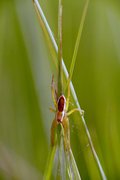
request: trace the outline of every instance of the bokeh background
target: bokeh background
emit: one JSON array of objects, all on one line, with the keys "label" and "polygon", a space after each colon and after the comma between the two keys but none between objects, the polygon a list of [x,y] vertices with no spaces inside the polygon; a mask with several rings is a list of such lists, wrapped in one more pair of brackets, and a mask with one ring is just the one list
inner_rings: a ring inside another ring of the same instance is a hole
[{"label": "bokeh background", "polygon": [[[1,0],[0,3],[0,179],[19,179],[23,180],[32,179],[42,179],[50,147],[50,128],[54,115],[49,111],[49,107],[53,106],[50,87],[52,74],[56,74],[56,70],[52,61],[52,57],[40,26],[31,0]],[[95,148],[106,175],[108,179],[115,180],[120,179],[120,0],[90,0],[89,7],[85,23],[73,76],[73,83],[80,103],[85,112],[85,117],[92,139]],[[69,70],[71,60],[78,29],[85,1],[83,0],[65,0],[63,4],[63,57],[66,65]],[[73,122],[77,115],[73,115],[70,120],[71,126],[71,144],[82,179],[100,179],[99,174],[83,129],[77,126]],[[58,1],[54,0],[41,0],[40,2],[49,24],[52,30],[57,41],[57,9]]]}]

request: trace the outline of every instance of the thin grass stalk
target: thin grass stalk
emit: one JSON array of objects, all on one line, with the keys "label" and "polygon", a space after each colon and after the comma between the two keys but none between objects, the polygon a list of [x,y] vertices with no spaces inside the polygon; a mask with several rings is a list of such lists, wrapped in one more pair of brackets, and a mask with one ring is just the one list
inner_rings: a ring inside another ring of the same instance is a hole
[{"label": "thin grass stalk", "polygon": [[70,180],[74,179],[77,180],[81,180],[80,173],[77,167],[77,165],[72,152],[71,147],[70,150],[67,152],[65,152],[66,157],[65,155],[66,159],[66,166],[69,177]]},{"label": "thin grass stalk", "polygon": [[[71,148],[66,150],[64,147],[65,159],[66,163],[64,164],[66,164],[67,176],[67,178],[68,176],[70,180],[74,179],[75,180],[81,180],[80,173],[77,167],[77,165],[74,158],[71,147],[69,147]],[[64,139],[64,135],[65,137],[64,133],[64,129],[61,125],[62,133],[63,136],[60,138]],[[63,142],[65,141],[61,141]]]},{"label": "thin grass stalk", "polygon": [[78,52],[80,42],[82,34],[84,24],[85,20],[85,19],[87,12],[89,1],[90,0],[87,0],[84,7],[81,20],[80,23],[77,37],[75,45],[72,59],[70,69],[69,76],[68,85],[67,83],[67,87],[70,82],[69,81],[71,81],[73,73],[76,60]]},{"label": "thin grass stalk", "polygon": [[62,74],[62,0],[59,0],[58,13],[58,98],[63,92],[62,93],[63,89],[62,77],[63,79]]},{"label": "thin grass stalk", "polygon": [[43,179],[46,180],[50,180],[52,169],[55,155],[57,146],[55,144],[55,146],[51,148],[48,158],[47,165],[45,170],[44,177]]},{"label": "thin grass stalk", "polygon": [[[81,115],[81,112],[82,110],[78,101],[78,100],[74,87],[72,83],[72,80],[70,83],[70,87],[71,93],[78,109],[79,109],[79,113],[81,117],[85,130],[86,134],[88,138],[89,144],[94,158],[99,171],[102,179],[105,180],[107,179],[105,175],[104,171],[101,164],[94,147],[92,141],[87,125],[85,119],[83,115]],[[33,0],[34,3],[39,13],[39,15],[37,15],[41,18],[41,22],[40,23],[42,22],[41,26],[43,29],[44,32],[44,27],[46,29],[48,34],[47,34],[51,40],[51,42],[57,54],[58,54],[58,47],[52,32],[46,19],[41,7],[40,8],[40,3],[39,5],[38,0]],[[69,75],[64,62],[62,58],[62,63],[63,71],[65,75],[66,79],[70,78],[69,77]]]}]

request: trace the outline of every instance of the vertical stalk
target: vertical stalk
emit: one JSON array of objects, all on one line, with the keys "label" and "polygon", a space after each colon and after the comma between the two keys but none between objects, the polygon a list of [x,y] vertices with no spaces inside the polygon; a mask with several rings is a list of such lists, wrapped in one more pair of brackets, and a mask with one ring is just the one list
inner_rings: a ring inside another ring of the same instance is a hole
[{"label": "vertical stalk", "polygon": [[58,11],[58,96],[60,96],[61,95],[63,90],[62,83],[62,0],[59,0]]}]

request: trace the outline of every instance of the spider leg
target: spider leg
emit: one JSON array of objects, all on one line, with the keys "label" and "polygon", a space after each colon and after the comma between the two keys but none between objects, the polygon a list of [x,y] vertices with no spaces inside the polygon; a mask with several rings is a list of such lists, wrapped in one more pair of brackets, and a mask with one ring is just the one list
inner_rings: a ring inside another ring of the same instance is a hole
[{"label": "spider leg", "polygon": [[77,111],[79,111],[82,117],[84,114],[84,110],[81,110],[77,108],[75,108],[71,110],[67,113],[67,116],[69,116],[73,113]]},{"label": "spider leg", "polygon": [[51,130],[51,146],[53,147],[55,145],[56,141],[56,128],[58,124],[55,118],[52,123]]},{"label": "spider leg", "polygon": [[67,94],[66,107],[66,113],[69,107],[70,97],[70,80],[68,80],[68,89]]},{"label": "spider leg", "polygon": [[64,138],[63,136],[64,140],[64,145],[65,151],[69,151],[70,147],[70,133],[69,120],[67,117],[65,117],[62,122],[62,124],[64,131]]},{"label": "spider leg", "polygon": [[56,113],[56,110],[55,109],[50,107],[49,110],[54,113]]},{"label": "spider leg", "polygon": [[52,76],[51,89],[52,96],[53,102],[55,107],[57,108],[57,93],[55,87],[54,80],[54,76]]}]

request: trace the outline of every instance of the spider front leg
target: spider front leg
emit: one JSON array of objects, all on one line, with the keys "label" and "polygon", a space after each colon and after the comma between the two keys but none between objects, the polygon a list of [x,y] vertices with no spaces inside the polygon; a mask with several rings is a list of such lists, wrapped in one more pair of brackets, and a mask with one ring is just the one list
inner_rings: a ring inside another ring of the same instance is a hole
[{"label": "spider front leg", "polygon": [[[66,107],[66,113],[68,111],[70,99],[70,79],[68,79],[68,90],[67,94]],[[82,117],[83,115],[84,117],[84,110],[82,110],[78,108],[75,108],[71,110],[67,113],[67,117],[68,116],[77,111],[79,111]]]},{"label": "spider front leg", "polygon": [[[55,108],[57,109],[57,94],[54,81],[54,76],[52,76],[51,89],[52,97]],[[55,109],[54,111],[51,107],[50,110],[52,110],[54,113]]]},{"label": "spider front leg", "polygon": [[70,79],[68,79],[68,89],[67,93],[66,106],[66,113],[68,111],[70,98]]},{"label": "spider front leg", "polygon": [[79,111],[82,117],[83,115],[84,117],[84,110],[78,109],[79,108],[75,108],[71,110],[67,113],[67,116],[69,116],[73,113],[77,111]]}]

